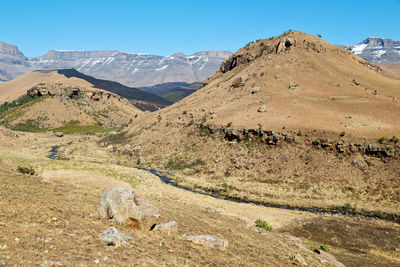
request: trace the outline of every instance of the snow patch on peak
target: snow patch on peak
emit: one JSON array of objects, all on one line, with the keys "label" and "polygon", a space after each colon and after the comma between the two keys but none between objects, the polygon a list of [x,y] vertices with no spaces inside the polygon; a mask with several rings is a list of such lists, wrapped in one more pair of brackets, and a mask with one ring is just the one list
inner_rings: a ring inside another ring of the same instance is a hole
[{"label": "snow patch on peak", "polygon": [[359,44],[352,47],[351,52],[357,55],[361,54],[363,51],[368,45],[369,44],[364,43],[363,44]]},{"label": "snow patch on peak", "polygon": [[374,59],[378,59],[379,58],[384,54],[387,52],[384,50],[377,50],[373,52],[374,56]]}]

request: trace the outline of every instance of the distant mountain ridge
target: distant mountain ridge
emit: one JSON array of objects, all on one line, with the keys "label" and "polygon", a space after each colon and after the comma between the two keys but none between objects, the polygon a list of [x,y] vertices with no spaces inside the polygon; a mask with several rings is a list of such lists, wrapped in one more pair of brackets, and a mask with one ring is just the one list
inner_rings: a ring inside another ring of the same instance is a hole
[{"label": "distant mountain ridge", "polygon": [[87,75],[93,76],[100,79],[113,80],[130,87],[147,86],[152,86],[157,84],[175,82],[184,82],[189,83],[200,82],[219,69],[221,63],[229,57],[232,53],[229,51],[203,51],[197,52],[191,55],[185,55],[181,53],[176,53],[171,56],[164,56],[124,52],[115,50],[83,51],[51,50],[42,56],[33,57],[27,58],[17,47],[0,41],[0,81],[7,81],[12,79],[29,71],[38,70],[75,69]]},{"label": "distant mountain ridge", "polygon": [[369,61],[379,65],[386,65],[400,62],[400,41],[385,38],[375,37],[369,37],[356,45],[349,45],[345,46],[348,50],[357,55]]},{"label": "distant mountain ridge", "polygon": [[37,70],[39,69],[44,70],[74,68],[81,72],[98,78],[117,81],[128,86],[151,86],[156,84],[172,82],[199,82],[205,79],[210,75],[217,71],[221,63],[232,54],[228,51],[204,51],[195,53],[191,55],[185,55],[181,53],[176,53],[171,56],[163,56],[144,54],[135,54],[113,50],[95,51],[68,51],[50,50],[46,55],[42,56],[29,58],[29,62],[33,69]]},{"label": "distant mountain ridge", "polygon": [[10,80],[29,71],[31,67],[27,59],[22,52],[20,52],[16,46],[2,42],[0,40],[0,81],[5,81]]}]

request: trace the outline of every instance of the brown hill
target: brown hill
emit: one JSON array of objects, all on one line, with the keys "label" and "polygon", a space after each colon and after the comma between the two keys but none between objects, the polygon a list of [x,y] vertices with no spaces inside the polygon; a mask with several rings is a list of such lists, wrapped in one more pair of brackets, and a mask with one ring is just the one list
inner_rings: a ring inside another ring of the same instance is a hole
[{"label": "brown hill", "polygon": [[382,75],[389,78],[393,79],[400,80],[400,63],[396,63],[398,64],[394,64],[381,66],[382,70]]},{"label": "brown hill", "polygon": [[39,83],[61,83],[64,85],[100,89],[112,92],[128,99],[135,105],[143,110],[149,109],[154,110],[171,104],[172,103],[163,98],[134,88],[128,87],[116,82],[105,80],[101,80],[81,73],[73,69],[65,69],[61,70],[41,71],[30,72],[16,78],[16,79],[6,82],[0,82],[0,103],[7,101],[13,100],[22,95],[33,86]]},{"label": "brown hill", "polygon": [[221,70],[202,83],[204,87],[176,104],[146,116],[130,128],[132,144],[142,146],[141,156],[145,157],[148,167],[174,172],[173,178],[179,184],[207,192],[258,202],[307,207],[319,207],[367,213],[377,213],[381,216],[399,216],[400,201],[399,180],[392,179],[400,174],[400,149],[396,135],[400,137],[400,82],[381,76],[379,67],[317,37],[299,32],[288,32],[279,37],[260,40],[241,49],[222,64]]},{"label": "brown hill", "polygon": [[[280,129],[284,127],[291,129],[327,130],[337,132],[347,132],[361,136],[380,136],[400,133],[400,104],[396,99],[400,99],[400,83],[383,77],[379,74],[380,68],[352,54],[346,50],[328,43],[314,36],[297,32],[290,32],[278,38],[260,40],[241,49],[221,65],[221,70],[208,79],[205,87],[177,104],[166,109],[161,113],[170,120],[178,121],[183,111],[193,114],[198,121],[205,114],[202,110],[215,112],[214,119],[208,118],[208,123],[219,125],[226,125],[231,122],[233,126],[257,128],[260,123],[266,129]],[[257,111],[265,105],[265,112]]]}]

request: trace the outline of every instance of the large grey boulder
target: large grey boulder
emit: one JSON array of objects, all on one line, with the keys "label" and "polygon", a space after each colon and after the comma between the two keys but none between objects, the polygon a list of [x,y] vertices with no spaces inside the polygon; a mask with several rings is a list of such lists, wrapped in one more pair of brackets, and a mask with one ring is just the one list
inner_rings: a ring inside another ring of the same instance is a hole
[{"label": "large grey boulder", "polygon": [[125,234],[120,232],[119,230],[114,227],[109,227],[107,230],[102,233],[99,237],[100,241],[110,246],[114,246],[118,247],[121,245],[127,246],[132,238],[129,236]]},{"label": "large grey boulder", "polygon": [[223,239],[210,235],[200,235],[198,236],[187,236],[183,239],[190,241],[191,241],[196,244],[206,245],[207,246],[211,248],[215,248],[218,249],[223,250],[227,248],[229,244],[229,242]]},{"label": "large grey boulder", "polygon": [[131,188],[109,188],[104,191],[98,211],[99,217],[103,219],[111,219],[119,224],[127,224],[136,229],[140,229],[149,230],[157,221],[160,215],[158,208],[148,201],[137,196]]}]

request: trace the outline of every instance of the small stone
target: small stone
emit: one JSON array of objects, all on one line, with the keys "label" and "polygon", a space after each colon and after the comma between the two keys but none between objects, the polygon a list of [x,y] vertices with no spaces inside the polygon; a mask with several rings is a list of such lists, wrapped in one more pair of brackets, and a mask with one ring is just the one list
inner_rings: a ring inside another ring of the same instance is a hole
[{"label": "small stone", "polygon": [[353,84],[357,86],[358,86],[360,85],[360,81],[359,83],[356,79],[353,79]]},{"label": "small stone", "polygon": [[261,91],[261,87],[253,87],[251,91],[251,94],[253,94],[257,93]]},{"label": "small stone", "polygon": [[15,238],[15,240],[18,244],[20,241],[20,239],[19,238]]},{"label": "small stone", "polygon": [[259,107],[258,112],[262,112],[261,113],[266,111],[267,108],[266,105],[261,105],[263,106]]},{"label": "small stone", "polygon": [[192,242],[196,244],[199,244],[209,246],[207,247],[223,250],[227,248],[229,244],[229,242],[223,239],[221,239],[217,237],[209,235],[200,235],[198,236],[186,236],[184,239]]},{"label": "small stone", "polygon": [[104,256],[103,259],[103,261],[108,261],[110,259],[106,256]]},{"label": "small stone", "polygon": [[139,165],[144,163],[147,161],[143,158],[145,157],[139,157],[137,160],[137,165]]},{"label": "small stone", "polygon": [[104,243],[105,243],[110,246],[114,246],[118,247],[121,245],[127,246],[132,238],[129,236],[125,234],[120,232],[117,228],[113,227],[110,227],[100,235],[99,239]]},{"label": "small stone", "polygon": [[64,133],[60,132],[56,132],[53,134],[57,137],[63,137],[64,135]]},{"label": "small stone", "polygon": [[0,222],[0,226],[5,226],[5,223],[4,222]]},{"label": "small stone", "polygon": [[5,245],[0,245],[0,250],[6,250],[8,248],[7,244],[3,244]]},{"label": "small stone", "polygon": [[298,85],[298,84],[293,83],[295,82],[291,82],[289,85],[289,90],[294,91]]},{"label": "small stone", "polygon": [[114,146],[112,145],[108,145],[105,150],[107,152],[113,152],[114,150]]},{"label": "small stone", "polygon": [[44,178],[43,177],[42,182],[46,183],[50,183],[52,181],[48,178]]},{"label": "small stone", "polygon": [[178,226],[176,222],[175,221],[171,221],[169,222],[157,225],[154,227],[153,231],[158,231],[163,233],[167,233],[168,235],[175,234],[178,232]]},{"label": "small stone", "polygon": [[302,254],[297,253],[294,257],[295,260],[301,264],[301,265],[306,266],[308,265],[304,259],[301,255]]},{"label": "small stone", "polygon": [[97,264],[100,264],[100,260],[98,259],[97,258],[94,262]]},{"label": "small stone", "polygon": [[4,267],[8,266],[8,263],[4,260],[0,260],[0,267]]},{"label": "small stone", "polygon": [[55,216],[54,218],[53,216],[52,221],[57,221],[58,220]]},{"label": "small stone", "polygon": [[60,261],[55,261],[48,260],[44,261],[40,266],[42,267],[55,266],[62,266],[66,265],[64,264]]}]

